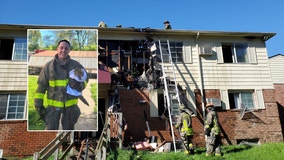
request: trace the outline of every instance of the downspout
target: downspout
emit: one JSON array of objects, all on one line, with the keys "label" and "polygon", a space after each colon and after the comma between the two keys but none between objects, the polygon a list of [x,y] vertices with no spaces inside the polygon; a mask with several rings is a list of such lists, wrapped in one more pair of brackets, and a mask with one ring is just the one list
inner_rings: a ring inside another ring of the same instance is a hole
[{"label": "downspout", "polygon": [[201,99],[202,109],[204,121],[204,127],[205,125],[205,112],[204,97],[204,92],[203,94],[204,85],[203,76],[202,65],[200,53],[198,42],[198,41],[200,34],[201,33],[197,32],[196,39],[196,46],[198,58],[199,73],[200,81],[200,87]]}]

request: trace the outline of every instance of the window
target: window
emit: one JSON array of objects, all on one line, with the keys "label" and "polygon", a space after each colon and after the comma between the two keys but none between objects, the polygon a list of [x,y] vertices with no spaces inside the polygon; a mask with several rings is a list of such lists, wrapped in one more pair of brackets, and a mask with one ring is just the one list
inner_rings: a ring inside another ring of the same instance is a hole
[{"label": "window", "polygon": [[[172,60],[172,62],[183,62],[183,43],[181,42],[170,42],[170,48]],[[167,50],[168,46],[167,48],[167,43],[165,42],[161,42],[161,47],[163,54],[163,61],[165,62],[169,62],[169,54]],[[155,45],[159,46],[158,44]]]},{"label": "window", "polygon": [[254,98],[253,93],[254,95],[253,91],[240,91],[242,92],[234,91],[229,91],[228,95],[229,97],[229,101],[230,109],[240,109],[246,107],[249,109],[251,109],[255,108],[254,101],[253,96]]},{"label": "window", "polygon": [[16,38],[15,41],[14,47],[14,51],[13,60],[21,60],[25,61],[26,60],[27,62],[27,40],[25,39]]},{"label": "window", "polygon": [[27,61],[27,40],[24,38],[16,38],[14,39],[0,39],[0,60],[16,60]]},{"label": "window", "polygon": [[224,63],[249,63],[248,46],[246,43],[234,43],[230,44],[228,43],[224,43],[223,45],[222,43],[222,48]]},{"label": "window", "polygon": [[25,109],[26,103],[25,105],[26,99],[26,95],[24,94],[0,94],[0,119],[24,119],[25,117]]},{"label": "window", "polygon": [[181,42],[170,42],[170,47],[172,59],[173,62],[183,62],[183,52],[182,54],[183,50],[183,43]]}]

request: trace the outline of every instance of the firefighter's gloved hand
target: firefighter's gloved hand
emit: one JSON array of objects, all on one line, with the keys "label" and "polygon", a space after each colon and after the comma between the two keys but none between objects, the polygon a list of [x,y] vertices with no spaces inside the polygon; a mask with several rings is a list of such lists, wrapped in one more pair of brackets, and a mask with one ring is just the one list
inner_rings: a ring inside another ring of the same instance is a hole
[{"label": "firefighter's gloved hand", "polygon": [[45,123],[46,117],[46,111],[44,107],[45,106],[37,106],[35,107],[40,117],[40,119],[44,121]]},{"label": "firefighter's gloved hand", "polygon": [[206,128],[205,129],[205,135],[210,136],[210,130]]}]

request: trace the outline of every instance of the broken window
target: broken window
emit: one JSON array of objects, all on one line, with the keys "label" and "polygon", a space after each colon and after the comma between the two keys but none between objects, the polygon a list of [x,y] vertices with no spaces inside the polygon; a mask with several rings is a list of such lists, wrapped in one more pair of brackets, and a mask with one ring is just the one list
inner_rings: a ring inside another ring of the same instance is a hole
[{"label": "broken window", "polygon": [[224,63],[249,63],[248,46],[246,43],[224,43],[223,45],[222,43],[222,48]]},{"label": "broken window", "polygon": [[0,119],[24,119],[25,117],[25,109],[26,103],[25,105],[26,98],[26,94],[22,93],[14,93],[12,94],[0,94]]},{"label": "broken window", "polygon": [[255,108],[254,104],[253,91],[229,91],[228,94],[229,99],[230,109],[241,109],[245,107],[248,109],[252,109]]},{"label": "broken window", "polygon": [[27,40],[24,38],[16,38],[14,39],[0,39],[0,60],[14,60],[27,61]]}]

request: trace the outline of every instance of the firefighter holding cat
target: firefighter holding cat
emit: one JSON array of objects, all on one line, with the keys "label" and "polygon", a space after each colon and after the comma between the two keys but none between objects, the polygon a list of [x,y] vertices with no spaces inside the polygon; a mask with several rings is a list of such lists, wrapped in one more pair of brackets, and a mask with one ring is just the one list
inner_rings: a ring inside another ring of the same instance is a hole
[{"label": "firefighter holding cat", "polygon": [[[68,94],[66,90],[68,84],[69,72],[76,68],[84,68],[80,63],[72,59],[69,54],[71,50],[70,42],[64,39],[58,42],[57,53],[53,59],[45,64],[44,68],[41,71],[37,83],[38,85],[34,99],[35,107],[40,117],[45,123],[46,127],[44,128],[47,130],[59,130],[59,122],[61,118],[62,130],[74,130],[74,127],[77,122],[79,117],[81,113],[79,108],[77,105],[78,101],[78,97]],[[85,81],[76,86],[78,90],[83,90],[86,86],[88,81],[88,77]],[[47,94],[46,99],[44,97],[45,93]],[[45,108],[44,104],[47,105]],[[46,102],[43,101],[46,100]]]}]

